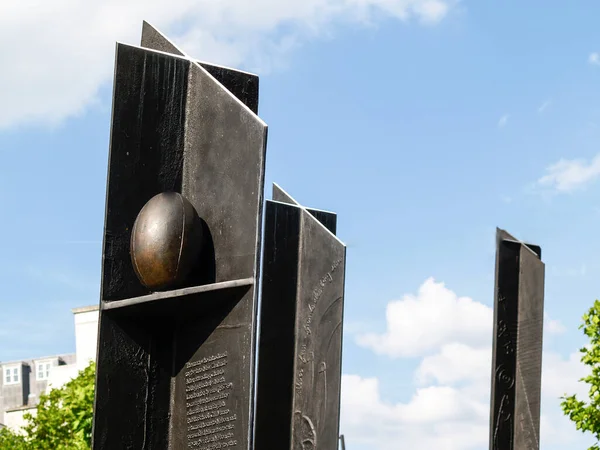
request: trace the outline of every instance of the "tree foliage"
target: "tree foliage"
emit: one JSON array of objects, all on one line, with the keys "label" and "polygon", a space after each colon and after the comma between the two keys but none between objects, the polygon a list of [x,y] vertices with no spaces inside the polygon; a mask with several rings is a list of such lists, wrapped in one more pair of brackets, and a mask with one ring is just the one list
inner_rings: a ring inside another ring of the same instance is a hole
[{"label": "tree foliage", "polygon": [[79,372],[78,376],[59,388],[52,389],[48,394],[41,395],[35,414],[24,414],[26,424],[23,428],[24,436],[12,432],[7,429],[0,430],[0,449],[29,450],[86,450],[91,448],[91,441],[93,410],[94,388],[95,364],[91,363],[86,369]]},{"label": "tree foliage", "polygon": [[582,363],[590,368],[590,374],[579,380],[589,385],[588,397],[587,401],[578,399],[576,395],[566,396],[562,397],[561,407],[564,413],[575,425],[578,430],[591,433],[598,442],[587,450],[600,450],[600,301],[596,300],[593,305],[583,317],[583,322],[580,327],[589,340],[589,344],[580,349]]},{"label": "tree foliage", "polygon": [[25,437],[21,435],[14,433],[7,428],[0,429],[0,449],[21,450],[28,450],[27,441]]}]

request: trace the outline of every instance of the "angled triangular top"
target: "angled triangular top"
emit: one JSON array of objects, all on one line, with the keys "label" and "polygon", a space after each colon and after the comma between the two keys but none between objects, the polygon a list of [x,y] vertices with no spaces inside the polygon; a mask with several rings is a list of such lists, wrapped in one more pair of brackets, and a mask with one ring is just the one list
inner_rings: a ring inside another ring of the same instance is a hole
[{"label": "angled triangular top", "polygon": [[496,239],[497,245],[502,241],[511,241],[521,243],[535,254],[541,259],[541,247],[533,244],[523,242],[517,239],[512,235],[505,230],[496,227]]}]

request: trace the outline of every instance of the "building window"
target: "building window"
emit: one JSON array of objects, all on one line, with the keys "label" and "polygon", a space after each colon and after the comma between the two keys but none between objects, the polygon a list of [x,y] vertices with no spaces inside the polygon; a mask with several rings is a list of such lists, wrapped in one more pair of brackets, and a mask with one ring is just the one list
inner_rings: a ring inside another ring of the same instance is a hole
[{"label": "building window", "polygon": [[50,362],[41,362],[37,363],[37,380],[46,380],[49,378],[52,365],[52,363]]},{"label": "building window", "polygon": [[7,385],[16,384],[20,383],[20,366],[12,366],[8,367],[4,367],[4,384]]}]

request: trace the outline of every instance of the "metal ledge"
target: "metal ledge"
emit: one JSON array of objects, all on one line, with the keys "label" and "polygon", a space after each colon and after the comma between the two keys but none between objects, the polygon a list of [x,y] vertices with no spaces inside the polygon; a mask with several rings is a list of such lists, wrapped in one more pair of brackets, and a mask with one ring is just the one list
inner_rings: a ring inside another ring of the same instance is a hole
[{"label": "metal ledge", "polygon": [[164,306],[176,300],[181,301],[187,297],[197,297],[205,294],[208,296],[224,291],[253,286],[255,282],[254,277],[234,280],[179,289],[155,293],[148,295],[121,300],[109,301],[102,301],[102,311],[115,311],[136,310],[136,314],[143,310],[152,310],[156,312],[165,312]]}]

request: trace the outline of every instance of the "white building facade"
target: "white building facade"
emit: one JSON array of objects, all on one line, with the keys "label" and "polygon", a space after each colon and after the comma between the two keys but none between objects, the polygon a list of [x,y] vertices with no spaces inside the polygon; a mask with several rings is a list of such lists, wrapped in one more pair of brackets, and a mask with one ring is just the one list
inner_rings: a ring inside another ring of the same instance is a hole
[{"label": "white building facade", "polygon": [[92,361],[96,360],[96,353],[98,330],[98,306],[91,306],[71,310],[74,316],[76,353],[25,360],[0,362],[0,427],[5,426],[18,432],[24,423],[23,417],[25,413],[35,413],[35,409],[39,401],[40,394],[44,393],[55,387],[60,387],[72,379]]}]

